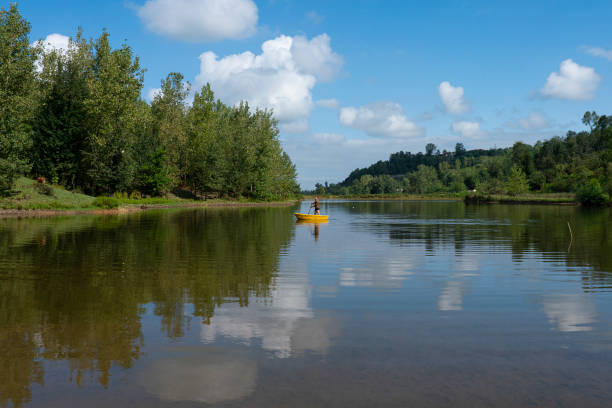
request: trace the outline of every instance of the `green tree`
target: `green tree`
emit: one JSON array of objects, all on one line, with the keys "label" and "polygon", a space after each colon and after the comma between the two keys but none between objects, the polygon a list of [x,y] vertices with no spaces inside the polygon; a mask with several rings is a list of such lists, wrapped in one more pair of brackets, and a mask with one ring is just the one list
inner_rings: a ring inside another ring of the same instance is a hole
[{"label": "green tree", "polygon": [[529,187],[528,183],[527,178],[522,169],[518,166],[514,165],[511,169],[510,175],[506,183],[506,190],[509,195],[517,195],[525,193],[529,191]]},{"label": "green tree", "polygon": [[151,154],[147,155],[147,159],[139,169],[137,176],[137,184],[139,189],[144,193],[155,196],[163,195],[170,183],[170,179],[167,175],[167,164],[166,153],[163,148],[159,148]]},{"label": "green tree", "polygon": [[416,171],[410,174],[410,182],[413,192],[422,194],[425,193],[429,193],[441,190],[441,185],[437,173],[435,169],[431,167],[423,165],[419,165]]},{"label": "green tree", "polygon": [[161,81],[161,89],[152,102],[151,106],[154,136],[167,152],[169,164],[169,172],[168,177],[172,179],[175,184],[186,182],[188,162],[188,144],[187,127],[185,123],[187,110],[186,105],[186,98],[189,91],[189,84],[184,83],[182,74],[174,72],[167,75],[166,79]]},{"label": "green tree", "polygon": [[31,47],[29,42],[30,24],[20,15],[16,4],[11,4],[8,9],[0,8],[0,195],[10,193],[16,176],[29,170],[28,152],[31,145],[31,121],[35,107],[34,91],[35,83],[35,72],[34,65],[38,52],[35,47]]},{"label": "green tree", "polygon": [[66,55],[59,54],[55,51],[46,56],[45,71],[49,68],[50,89],[44,96],[34,118],[33,147],[32,151],[33,163],[32,174],[41,175],[54,182],[72,188],[82,185],[81,153],[91,125],[86,105],[86,101],[89,96],[86,73],[78,59],[73,55],[76,49]]},{"label": "green tree", "polygon": [[425,148],[427,157],[428,156],[430,156],[435,152],[436,148],[436,145],[432,143],[428,143]]},{"label": "green tree", "polygon": [[104,32],[92,45],[92,59],[91,74],[88,78],[89,97],[86,104],[92,123],[83,151],[83,161],[86,179],[85,190],[91,193],[97,194],[128,190],[133,186],[136,167],[134,146],[136,142],[138,120],[135,115],[139,110],[139,100],[143,82],[144,71],[140,67],[139,59],[133,55],[131,48],[125,44],[119,49],[111,50],[108,33]]}]

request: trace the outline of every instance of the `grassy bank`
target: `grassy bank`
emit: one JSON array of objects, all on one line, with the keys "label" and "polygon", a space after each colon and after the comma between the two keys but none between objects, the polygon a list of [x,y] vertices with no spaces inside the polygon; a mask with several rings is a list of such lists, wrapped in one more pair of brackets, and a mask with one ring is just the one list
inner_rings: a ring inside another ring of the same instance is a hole
[{"label": "grassy bank", "polygon": [[[491,195],[478,193],[432,193],[430,194],[373,194],[351,195],[320,195],[319,200],[336,199],[359,200],[412,200],[416,201],[435,200],[452,200],[459,201],[463,200],[467,203],[493,203],[516,204],[561,204],[565,205],[574,204],[578,204],[574,193],[532,193],[516,195],[501,195],[495,194]],[[314,198],[314,195],[305,195],[304,199],[310,200]]]},{"label": "grassy bank", "polygon": [[135,211],[151,208],[202,207],[286,205],[295,201],[275,202],[260,202],[246,199],[236,200],[213,199],[204,201],[174,197],[161,197],[139,198],[131,197],[125,194],[117,194],[111,197],[95,197],[66,190],[60,186],[47,184],[43,185],[31,179],[20,177],[15,184],[14,193],[9,197],[0,197],[0,216],[43,215],[93,213],[99,212],[104,213],[119,213]]},{"label": "grassy bank", "polygon": [[[318,196],[320,200],[340,199],[349,200],[412,200],[416,201],[435,200],[451,200],[458,201],[463,200],[465,194],[455,193],[442,193],[420,194],[408,194],[394,193],[392,194],[371,194],[349,195],[320,195]],[[314,195],[303,195],[304,200],[314,199]]]},{"label": "grassy bank", "polygon": [[579,204],[577,203],[575,194],[569,193],[532,193],[516,195],[486,194],[469,194],[465,195],[464,199],[466,203],[471,203],[475,204],[482,203],[493,203],[516,204],[552,204],[575,205]]}]

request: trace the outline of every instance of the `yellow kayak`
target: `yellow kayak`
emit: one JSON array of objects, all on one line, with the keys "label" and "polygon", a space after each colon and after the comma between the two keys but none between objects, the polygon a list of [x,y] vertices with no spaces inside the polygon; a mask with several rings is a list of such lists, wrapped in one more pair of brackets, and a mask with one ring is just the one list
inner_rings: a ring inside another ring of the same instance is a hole
[{"label": "yellow kayak", "polygon": [[299,221],[320,222],[327,222],[329,216],[327,215],[301,214],[303,213],[294,213],[294,214]]}]

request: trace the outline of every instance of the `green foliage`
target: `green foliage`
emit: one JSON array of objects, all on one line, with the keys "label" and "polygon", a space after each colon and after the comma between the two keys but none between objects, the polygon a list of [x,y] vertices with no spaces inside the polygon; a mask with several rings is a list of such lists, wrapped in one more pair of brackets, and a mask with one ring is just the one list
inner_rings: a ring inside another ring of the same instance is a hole
[{"label": "green foliage", "polygon": [[434,168],[423,165],[419,165],[416,172],[411,173],[410,178],[411,192],[423,194],[424,193],[430,193],[441,190],[441,183],[439,182],[437,173]]},{"label": "green foliage", "polygon": [[41,194],[49,196],[53,196],[54,194],[53,190],[50,186],[45,183],[42,183],[39,182],[35,183],[35,188],[38,193]]},{"label": "green foliage", "polygon": [[[9,11],[2,10],[0,38],[0,82],[5,85],[0,90],[0,194],[10,194],[15,176],[29,170],[27,159],[32,161],[31,175],[44,177],[70,189],[77,189],[96,195],[138,191],[148,195],[161,195],[175,188],[196,197],[219,196],[265,200],[287,199],[299,193],[296,170],[288,155],[281,148],[277,123],[270,111],[252,109],[245,103],[231,108],[216,100],[208,83],[196,94],[191,105],[187,99],[190,87],[179,72],[170,73],[161,83],[161,89],[150,105],[141,99],[144,71],[128,44],[112,50],[106,30],[96,40],[85,40],[79,30],[67,50],[60,52],[40,46],[31,48],[27,37],[30,25],[19,16],[15,5]],[[39,51],[41,72],[35,76],[34,63]]]},{"label": "green foliage", "polygon": [[147,159],[138,170],[137,179],[137,183],[140,191],[148,195],[158,196],[165,192],[170,183],[170,179],[167,175],[167,162],[166,153],[163,148],[160,148],[153,153],[148,155]]},{"label": "green foliage", "polygon": [[610,196],[604,192],[598,180],[593,178],[581,188],[577,191],[576,198],[581,204],[588,206],[596,206],[601,205],[610,200]]},{"label": "green foliage", "polygon": [[29,170],[28,152],[31,144],[31,128],[30,123],[35,105],[35,79],[34,62],[37,56],[37,48],[31,47],[29,41],[30,25],[20,14],[15,3],[11,4],[8,10],[1,8],[0,13],[0,195],[10,195],[15,180],[19,175]]},{"label": "green foliage", "polygon": [[116,208],[119,206],[119,202],[116,197],[99,196],[94,200],[93,205],[100,208],[111,209]]},{"label": "green foliage", "polygon": [[89,94],[85,74],[74,57],[53,53],[46,55],[45,69],[51,71],[44,73],[49,80],[49,90],[44,96],[34,118],[33,147],[32,151],[33,163],[32,173],[73,189],[82,184],[82,150],[91,125],[89,116],[85,104]]},{"label": "green foliage", "polygon": [[515,164],[511,169],[510,175],[506,183],[506,191],[508,195],[514,196],[525,193],[529,191],[529,187],[526,175],[520,167]]},{"label": "green foliage", "polygon": [[444,151],[440,153],[433,144],[427,144],[424,153],[399,152],[391,154],[388,161],[379,161],[366,168],[353,170],[343,182],[326,186],[325,193],[332,195],[351,194],[355,195],[372,194],[385,194],[386,189],[380,187],[380,177],[390,177],[396,183],[395,190],[404,193],[426,194],[448,192],[461,194],[466,190],[477,190],[479,198],[473,200],[487,200],[491,196],[518,197],[512,200],[519,201],[531,191],[536,191],[542,194],[584,192],[585,197],[597,197],[586,201],[602,203],[595,188],[590,185],[592,179],[598,179],[603,194],[612,195],[612,117],[587,111],[582,120],[590,129],[589,133],[568,131],[565,137],[556,136],[548,140],[539,141],[532,146],[518,141],[511,148],[482,150],[466,150],[462,143],[457,143],[454,152]]}]

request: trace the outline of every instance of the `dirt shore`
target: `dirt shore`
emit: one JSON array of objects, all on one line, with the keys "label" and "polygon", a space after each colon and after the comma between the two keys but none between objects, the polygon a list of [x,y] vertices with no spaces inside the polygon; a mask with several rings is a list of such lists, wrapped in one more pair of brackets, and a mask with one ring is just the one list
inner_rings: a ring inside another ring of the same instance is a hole
[{"label": "dirt shore", "polygon": [[227,201],[175,204],[155,204],[129,205],[120,207],[113,209],[75,209],[53,210],[47,209],[29,210],[7,209],[0,209],[0,218],[21,218],[40,217],[63,216],[86,215],[115,215],[132,213],[155,209],[186,208],[210,208],[233,207],[283,207],[292,205],[298,201],[271,202],[237,202]]}]

